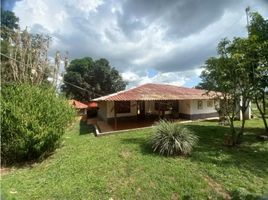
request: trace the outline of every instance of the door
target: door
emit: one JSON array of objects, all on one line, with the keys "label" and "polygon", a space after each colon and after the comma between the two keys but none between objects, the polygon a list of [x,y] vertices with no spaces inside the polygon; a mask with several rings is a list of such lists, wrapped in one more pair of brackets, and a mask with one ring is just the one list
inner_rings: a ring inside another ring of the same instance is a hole
[{"label": "door", "polygon": [[138,101],[137,104],[137,115],[138,119],[144,119],[145,117],[145,101]]}]

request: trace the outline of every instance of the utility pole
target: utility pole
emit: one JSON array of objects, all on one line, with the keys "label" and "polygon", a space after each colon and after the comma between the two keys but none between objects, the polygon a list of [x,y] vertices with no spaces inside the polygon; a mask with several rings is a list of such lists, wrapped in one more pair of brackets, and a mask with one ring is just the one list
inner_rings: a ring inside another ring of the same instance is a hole
[{"label": "utility pole", "polygon": [[245,9],[247,21],[247,26],[248,36],[249,34],[249,15],[250,7],[249,6]]}]

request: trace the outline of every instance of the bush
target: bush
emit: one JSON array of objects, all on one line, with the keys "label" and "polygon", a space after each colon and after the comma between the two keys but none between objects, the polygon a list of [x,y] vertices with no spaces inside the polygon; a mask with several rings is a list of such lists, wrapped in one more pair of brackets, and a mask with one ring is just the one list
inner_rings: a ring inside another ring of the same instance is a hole
[{"label": "bush", "polygon": [[1,92],[1,140],[1,161],[7,164],[10,163],[36,159],[40,158],[49,154],[58,146],[61,137],[67,127],[75,116],[75,112],[65,99],[57,95],[53,89],[49,88],[26,85],[10,85],[6,86],[3,86]]},{"label": "bush", "polygon": [[161,120],[161,121],[157,123],[154,129],[154,135],[151,140],[152,146],[154,152],[158,152],[162,155],[168,155],[166,156],[175,155],[186,155],[191,153],[193,146],[197,143],[198,139],[187,127],[174,123],[169,122],[164,120]]}]

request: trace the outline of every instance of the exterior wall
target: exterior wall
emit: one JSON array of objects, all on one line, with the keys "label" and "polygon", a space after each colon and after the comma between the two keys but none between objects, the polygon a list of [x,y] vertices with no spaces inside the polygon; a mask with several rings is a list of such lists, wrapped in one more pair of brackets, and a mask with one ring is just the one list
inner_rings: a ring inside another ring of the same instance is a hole
[{"label": "exterior wall", "polygon": [[180,101],[179,102],[179,113],[181,114],[185,114],[190,115],[191,113],[191,105],[192,107],[191,102],[191,100],[182,100]]},{"label": "exterior wall", "polygon": [[[198,109],[198,101],[200,100],[180,100],[179,102],[178,100],[179,106],[179,116],[180,118],[191,119],[199,119],[213,117],[217,117],[218,115],[217,111],[215,109],[214,100],[211,107],[208,107],[207,104],[208,100],[202,100],[203,104],[201,105],[203,105],[202,109]],[[114,116],[114,102],[110,101],[106,101],[108,102],[98,102],[99,109],[98,112],[98,116],[105,121],[111,120]],[[130,109],[130,113],[117,113],[117,117],[129,117],[129,118],[138,116],[137,115],[137,102],[135,101],[131,101],[130,104],[131,105]],[[145,101],[145,113],[149,113],[153,115],[158,115],[159,111],[155,110],[155,101]],[[166,111],[165,113],[166,115],[171,114],[172,111]]]},{"label": "exterior wall", "polygon": [[98,108],[99,106],[98,113],[98,117],[105,121],[107,120],[107,102],[103,101],[99,102],[98,103]]},{"label": "exterior wall", "polygon": [[[252,114],[251,111],[251,102],[250,102],[248,107],[245,113],[245,118],[246,120],[251,119]],[[238,113],[237,114],[237,118],[240,120],[242,120],[242,111],[241,110],[239,111],[240,108],[239,105],[237,105],[236,110]],[[240,105],[242,105],[242,98],[241,96]]]},{"label": "exterior wall", "polygon": [[[218,117],[218,114],[216,110],[215,109],[214,101],[212,99],[213,103],[211,107],[208,107],[207,102],[211,100],[181,100],[179,104],[179,114],[180,118],[191,119],[201,119],[213,117]],[[198,101],[202,101],[202,109],[198,109]]]},{"label": "exterior wall", "polygon": [[[145,101],[145,112],[148,113],[149,113],[153,115],[158,115],[159,113],[159,111],[155,109],[155,101]],[[165,111],[165,115],[171,114],[171,111]]]},{"label": "exterior wall", "polygon": [[[137,105],[135,104],[138,104],[134,101],[131,101],[130,104],[130,113],[117,113],[117,117],[123,117],[132,116],[136,116],[137,114]],[[107,104],[107,118],[114,118],[114,102],[108,101]]]},{"label": "exterior wall", "polygon": [[[218,112],[215,109],[214,101],[212,100],[191,100],[191,114],[200,114],[209,113],[213,113]],[[198,101],[202,101],[202,105],[203,105],[202,109],[198,109]],[[213,102],[212,107],[208,107],[207,105],[208,101],[212,101]]]},{"label": "exterior wall", "polygon": [[250,102],[245,114],[246,114],[246,119],[251,119],[252,114],[251,111],[251,102]]}]

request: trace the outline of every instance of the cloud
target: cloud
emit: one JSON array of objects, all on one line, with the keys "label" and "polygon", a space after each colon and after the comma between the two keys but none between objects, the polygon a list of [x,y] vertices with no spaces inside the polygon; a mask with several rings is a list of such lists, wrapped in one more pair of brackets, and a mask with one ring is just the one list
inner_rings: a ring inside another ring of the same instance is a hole
[{"label": "cloud", "polygon": [[[80,0],[76,1],[70,0],[22,0],[14,4],[14,12],[20,19],[21,27],[28,26],[32,33],[47,33],[52,36],[53,41],[49,55],[53,57],[57,49],[63,52],[68,51],[72,59],[88,56],[98,59],[103,57],[109,60],[112,66],[116,67],[122,74],[125,79],[129,81],[130,85],[140,84],[146,82],[165,82],[183,85],[195,84],[200,73],[200,67],[208,57],[216,55],[216,46],[222,37],[246,36],[246,28],[245,7],[250,6],[252,10],[258,11],[267,19],[268,4],[266,0],[257,1],[243,0],[238,2],[230,0],[223,1],[207,0],[171,0],[167,1],[157,0],[126,0],[122,1],[110,0],[105,1],[99,0]],[[149,68],[156,72],[156,76],[147,76]]]},{"label": "cloud", "polygon": [[[145,75],[136,75],[138,74],[131,72],[133,71],[127,71],[123,73],[122,72],[122,76],[126,81],[130,82],[128,88],[130,88],[137,85],[141,85],[147,83],[162,83],[180,86],[185,85],[194,78],[196,78],[200,75],[201,71],[201,68],[196,68],[198,69],[189,70],[181,72],[170,72],[158,73],[151,77],[149,73]],[[194,83],[197,84],[197,82]]]}]

